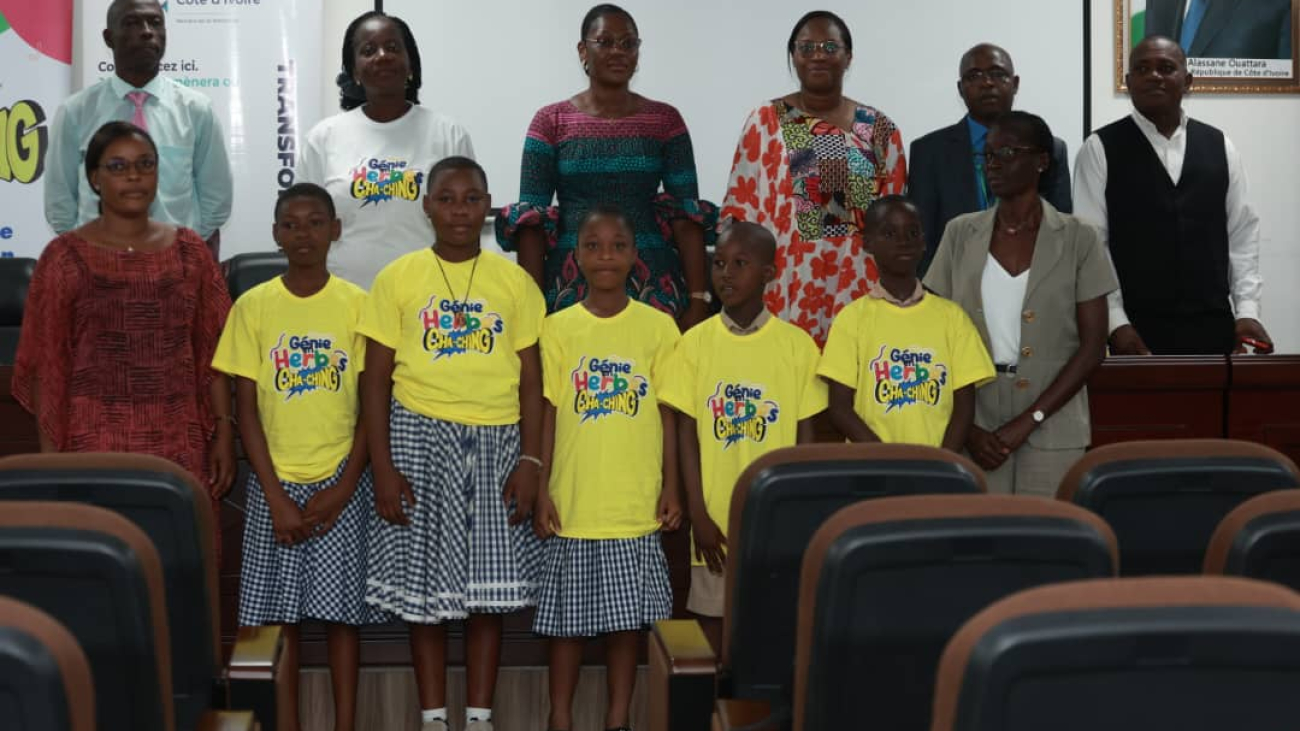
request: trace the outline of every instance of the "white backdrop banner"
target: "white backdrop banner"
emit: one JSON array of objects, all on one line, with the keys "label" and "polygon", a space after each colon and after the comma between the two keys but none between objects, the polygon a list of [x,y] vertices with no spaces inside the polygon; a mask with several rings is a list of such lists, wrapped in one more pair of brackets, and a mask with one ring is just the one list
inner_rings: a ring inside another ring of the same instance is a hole
[{"label": "white backdrop banner", "polygon": [[[317,0],[167,0],[163,2],[168,40],[161,73],[211,98],[225,132],[235,182],[232,215],[221,234],[221,259],[240,253],[275,249],[270,230],[276,193],[296,182],[300,144],[320,114],[321,3]],[[112,55],[101,39],[110,0],[81,0],[77,13],[81,88],[113,74]]]},{"label": "white backdrop banner", "polygon": [[0,257],[36,257],[53,235],[43,216],[43,176],[50,143],[49,130],[57,106],[68,94],[71,86],[72,0],[0,0]]}]

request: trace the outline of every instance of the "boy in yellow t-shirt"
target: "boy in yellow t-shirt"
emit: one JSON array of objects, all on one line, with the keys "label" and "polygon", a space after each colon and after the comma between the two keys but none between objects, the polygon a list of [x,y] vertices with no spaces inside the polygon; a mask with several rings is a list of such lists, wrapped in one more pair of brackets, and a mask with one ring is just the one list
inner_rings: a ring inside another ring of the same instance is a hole
[{"label": "boy in yellow t-shirt", "polygon": [[543,454],[550,456],[551,468],[533,520],[537,535],[546,539],[546,561],[533,631],[550,637],[550,729],[572,729],[572,705],[586,638],[605,636],[609,690],[606,728],[628,727],[641,627],[671,615],[672,596],[667,565],[658,530],[676,530],[681,519],[672,413],[658,398],[668,360],[680,336],[673,318],[627,296],[626,281],[637,256],[633,231],[624,214],[616,208],[596,205],[584,218],[578,230],[576,260],[588,286],[585,300],[547,318],[542,338],[546,405]]},{"label": "boy in yellow t-shirt", "polygon": [[877,441],[933,445],[960,452],[974,416],[974,388],[995,378],[993,364],[974,325],[959,305],[923,290],[915,272],[924,250],[920,217],[914,205],[900,195],[880,197],[866,212],[863,233],[864,247],[874,256],[880,275],[878,288],[847,306],[834,319],[817,373],[829,383],[829,411],[833,424],[851,441]]},{"label": "boy in yellow t-shirt", "polygon": [[362,399],[375,484],[377,520],[371,535],[366,600],[408,622],[425,728],[446,727],[446,622],[466,618],[467,724],[489,730],[503,615],[534,604],[542,549],[528,522],[540,481],[542,394],[538,341],[546,308],[538,286],[522,268],[497,254],[480,250],[480,234],[491,204],[486,175],[476,161],[451,156],[436,163],[428,174],[424,207],[436,236],[434,244],[396,259],[377,274],[358,328],[369,339]]},{"label": "boy in yellow t-shirt", "polygon": [[313,184],[297,184],[283,192],[276,201],[273,237],[288,259],[287,273],[248,290],[234,305],[214,355],[213,368],[235,377],[237,412],[243,444],[251,466],[247,490],[238,619],[240,626],[284,625],[286,667],[278,686],[281,727],[298,728],[298,623],[304,619],[325,620],[339,728],[351,728],[355,709],[358,638],[356,625],[381,621],[383,615],[363,603],[367,539],[373,502],[364,435],[359,422],[358,377],[365,359],[365,343],[356,328],[366,294],[357,287],[330,274],[325,265],[331,242],[338,238],[340,226],[330,193]]},{"label": "boy in yellow t-shirt", "polygon": [[686,608],[701,618],[701,624],[714,647],[720,647],[724,587],[725,547],[731,497],[738,477],[756,458],[774,449],[813,441],[812,417],[827,407],[826,385],[815,375],[820,353],[813,339],[803,330],[772,316],[763,306],[764,287],[775,278],[775,237],[764,227],[748,222],[731,222],[717,246],[712,268],[712,284],[722,304],[722,312],[686,332],[675,353],[669,379],[660,397],[679,412],[679,446],[694,541],[691,587]]}]

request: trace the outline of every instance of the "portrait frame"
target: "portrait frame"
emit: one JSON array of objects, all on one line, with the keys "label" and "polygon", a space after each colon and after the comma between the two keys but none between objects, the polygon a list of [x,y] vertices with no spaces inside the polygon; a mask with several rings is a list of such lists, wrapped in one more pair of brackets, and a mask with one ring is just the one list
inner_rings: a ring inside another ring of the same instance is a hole
[{"label": "portrait frame", "polygon": [[[1289,39],[1291,57],[1287,59],[1199,56],[1194,53],[1207,45],[1207,40],[1198,34],[1188,51],[1188,68],[1194,78],[1194,90],[1198,93],[1229,94],[1300,94],[1300,0],[1208,0],[1212,3],[1232,3],[1235,7],[1233,13],[1206,14],[1206,19],[1215,23],[1237,23],[1240,18],[1234,14],[1262,8],[1262,12],[1285,10],[1289,3],[1290,17],[1289,33],[1284,35],[1281,24],[1276,24],[1279,50],[1283,40]],[[1162,26],[1172,23],[1181,24],[1187,0],[1114,0],[1114,87],[1117,92],[1127,93],[1126,76],[1130,52],[1135,42],[1151,32],[1150,23],[1155,21]],[[1257,40],[1264,35],[1254,28],[1253,39]],[[1134,38],[1135,21],[1141,36]],[[1155,31],[1165,30],[1169,35],[1174,31],[1163,27]]]}]

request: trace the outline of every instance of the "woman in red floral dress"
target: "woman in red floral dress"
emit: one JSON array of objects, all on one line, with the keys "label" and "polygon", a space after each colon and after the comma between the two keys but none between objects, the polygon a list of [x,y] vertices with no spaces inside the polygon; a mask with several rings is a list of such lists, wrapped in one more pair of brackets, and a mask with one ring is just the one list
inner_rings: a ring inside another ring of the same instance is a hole
[{"label": "woman in red floral dress", "polygon": [[748,117],[738,144],[721,217],[763,224],[776,235],[778,278],[766,289],[766,304],[772,312],[809,332],[820,347],[824,344],[833,316],[845,305],[865,294],[878,280],[875,264],[861,246],[861,220],[866,209],[877,197],[904,192],[906,177],[904,150],[899,130],[885,114],[842,95],[843,78],[852,60],[852,36],[841,18],[827,11],[813,11],[799,20],[789,38],[788,49],[801,89],[758,107]]},{"label": "woman in red floral dress", "polygon": [[148,218],[157,187],[157,150],[149,134],[126,122],[110,122],[99,129],[88,143],[84,165],[91,187],[100,197],[101,216],[49,242],[38,261],[28,295],[13,380],[13,394],[37,419],[42,452],[137,452],[165,457],[190,471],[208,487],[214,501],[228,490],[235,470],[228,380],[215,376],[209,365],[231,304],[227,289],[212,255],[197,233]]}]

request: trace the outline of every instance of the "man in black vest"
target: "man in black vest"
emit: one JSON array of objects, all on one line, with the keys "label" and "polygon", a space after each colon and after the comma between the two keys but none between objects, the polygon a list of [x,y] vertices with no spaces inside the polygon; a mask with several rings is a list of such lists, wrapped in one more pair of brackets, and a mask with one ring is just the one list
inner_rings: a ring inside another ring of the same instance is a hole
[{"label": "man in black vest", "polygon": [[1075,214],[1098,228],[1109,248],[1122,288],[1109,297],[1112,354],[1227,354],[1248,344],[1271,351],[1272,341],[1258,319],[1261,289],[1258,216],[1246,199],[1246,179],[1237,151],[1220,130],[1187,117],[1180,104],[1193,83],[1183,50],[1169,38],[1156,36],[1145,38],[1132,52],[1126,79],[1135,110],[1131,115],[1101,129],[1087,139],[1077,159],[1075,178]]},{"label": "man in black vest", "polygon": [[[997,202],[986,185],[983,167],[984,142],[990,125],[998,118],[1012,109],[1020,81],[1008,52],[994,44],[982,43],[968,50],[960,59],[957,89],[969,113],[955,124],[926,134],[912,143],[908,157],[908,195],[922,214],[922,224],[927,246],[919,273],[923,276],[935,253],[948,222],[959,215],[988,209]],[[1040,194],[1058,210],[1069,214],[1072,209],[1066,142],[1056,137],[1052,152],[1051,175],[1041,178]]]}]

